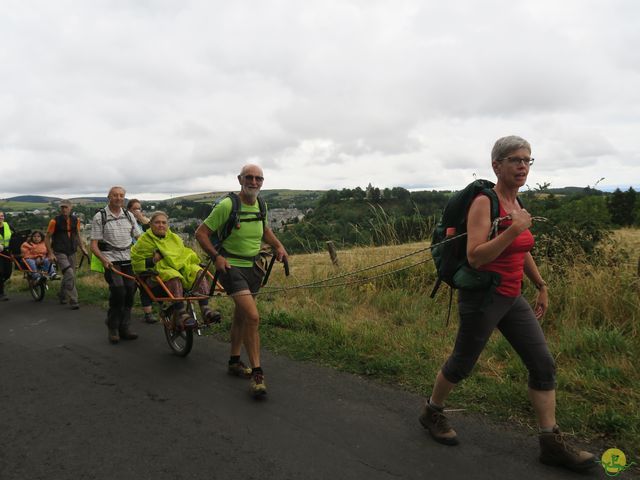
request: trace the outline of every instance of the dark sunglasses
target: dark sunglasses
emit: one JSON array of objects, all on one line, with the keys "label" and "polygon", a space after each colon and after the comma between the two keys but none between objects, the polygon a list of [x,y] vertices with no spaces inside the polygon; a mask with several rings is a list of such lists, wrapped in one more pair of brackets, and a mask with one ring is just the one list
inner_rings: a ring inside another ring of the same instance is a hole
[{"label": "dark sunglasses", "polygon": [[250,181],[254,181],[254,180],[259,183],[263,182],[264,181],[264,177],[260,176],[248,175],[243,175],[243,178],[246,180]]}]

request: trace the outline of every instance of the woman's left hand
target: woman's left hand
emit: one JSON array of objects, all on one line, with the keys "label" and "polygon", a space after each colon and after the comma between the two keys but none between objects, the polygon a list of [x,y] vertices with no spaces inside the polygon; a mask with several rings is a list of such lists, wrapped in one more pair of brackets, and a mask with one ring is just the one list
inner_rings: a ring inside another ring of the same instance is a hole
[{"label": "woman's left hand", "polygon": [[543,317],[546,312],[548,308],[548,298],[547,287],[545,286],[539,290],[537,295],[534,309],[534,313],[537,319],[539,320]]}]

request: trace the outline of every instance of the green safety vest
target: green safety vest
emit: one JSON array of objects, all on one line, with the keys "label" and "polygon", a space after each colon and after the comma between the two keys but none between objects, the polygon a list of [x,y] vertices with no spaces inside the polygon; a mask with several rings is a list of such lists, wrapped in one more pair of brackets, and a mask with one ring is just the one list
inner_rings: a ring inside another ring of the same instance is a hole
[{"label": "green safety vest", "polygon": [[11,231],[9,226],[7,222],[4,222],[3,226],[4,226],[3,236],[2,241],[3,245],[5,248],[9,246],[9,242],[11,237]]}]

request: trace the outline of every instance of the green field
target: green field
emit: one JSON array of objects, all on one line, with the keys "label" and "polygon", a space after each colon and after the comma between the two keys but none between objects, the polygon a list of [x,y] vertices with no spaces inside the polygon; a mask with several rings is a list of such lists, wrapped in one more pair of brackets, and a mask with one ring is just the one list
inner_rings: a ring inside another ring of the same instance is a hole
[{"label": "green field", "polygon": [[49,208],[50,204],[48,203],[22,202],[10,201],[0,201],[0,210],[5,211],[21,211],[39,209],[44,209]]}]

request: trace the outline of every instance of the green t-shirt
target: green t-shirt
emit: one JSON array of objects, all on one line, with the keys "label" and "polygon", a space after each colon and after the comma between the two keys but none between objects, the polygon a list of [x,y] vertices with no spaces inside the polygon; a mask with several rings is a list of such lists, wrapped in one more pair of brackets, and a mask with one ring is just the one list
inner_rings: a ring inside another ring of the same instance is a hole
[{"label": "green t-shirt", "polygon": [[[239,222],[239,228],[234,228],[229,236],[224,240],[223,245],[224,250],[232,254],[247,257],[253,257],[257,256],[260,250],[263,234],[263,222],[259,220],[255,221]],[[232,207],[232,200],[228,197],[219,202],[212,210],[208,217],[204,220],[204,224],[210,229],[215,232],[219,231],[226,223],[231,213]],[[240,203],[239,219],[245,218],[243,212],[247,212],[260,213],[259,204],[257,200],[253,205],[247,205],[241,202]],[[226,257],[229,264],[236,267],[250,267],[253,265],[252,261],[230,257]],[[251,219],[253,215],[246,217]]]}]

